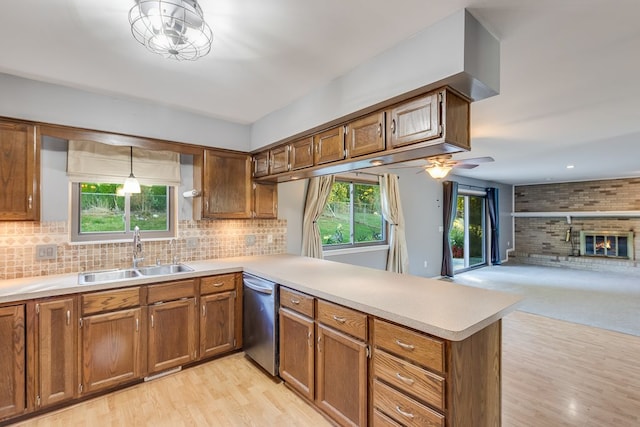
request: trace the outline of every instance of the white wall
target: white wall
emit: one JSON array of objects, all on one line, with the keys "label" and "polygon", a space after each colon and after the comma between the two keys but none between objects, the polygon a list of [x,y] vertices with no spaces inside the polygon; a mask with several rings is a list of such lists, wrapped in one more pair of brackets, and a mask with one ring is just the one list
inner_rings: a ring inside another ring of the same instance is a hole
[{"label": "white wall", "polygon": [[105,131],[186,143],[245,151],[250,151],[250,126],[237,124],[171,108],[167,106],[134,99],[109,96],[52,84],[40,82],[0,73],[0,116]]},{"label": "white wall", "polygon": [[268,114],[253,124],[251,132],[251,148],[256,149],[398,96],[437,83],[442,86],[448,84],[477,101],[499,93],[500,44],[498,40],[492,35],[466,10],[460,10],[388,50],[358,66],[281,109]]}]

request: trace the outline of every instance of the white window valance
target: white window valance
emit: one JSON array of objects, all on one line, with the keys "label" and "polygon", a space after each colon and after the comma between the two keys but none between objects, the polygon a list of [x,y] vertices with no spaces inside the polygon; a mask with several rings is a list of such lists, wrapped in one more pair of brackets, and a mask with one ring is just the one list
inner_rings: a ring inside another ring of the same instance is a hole
[{"label": "white window valance", "polygon": [[[130,155],[130,146],[117,146],[104,144],[93,141],[75,140],[69,140],[68,149],[67,172],[70,181],[75,182],[122,183],[129,175],[131,170]],[[180,184],[180,154],[173,152],[144,149],[133,147],[133,173],[142,185],[165,185],[176,186]]]}]

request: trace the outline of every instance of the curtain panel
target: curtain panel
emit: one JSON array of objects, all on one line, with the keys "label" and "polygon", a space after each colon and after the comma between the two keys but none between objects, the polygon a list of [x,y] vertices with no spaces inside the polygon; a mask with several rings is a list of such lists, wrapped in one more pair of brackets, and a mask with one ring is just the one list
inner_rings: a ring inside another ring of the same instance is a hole
[{"label": "curtain panel", "polygon": [[499,245],[500,238],[499,237],[499,188],[490,187],[486,188],[487,202],[491,231],[490,252],[491,250],[491,264],[496,265],[501,264]]},{"label": "curtain panel", "polygon": [[443,222],[444,226],[443,243],[443,250],[441,271],[441,275],[447,277],[454,277],[453,258],[450,240],[449,238],[456,214],[457,207],[458,183],[451,181],[443,181]]},{"label": "curtain panel", "polygon": [[323,176],[310,178],[308,184],[303,219],[302,246],[301,255],[321,259],[323,258],[322,243],[318,226],[317,221],[324,209],[324,207],[330,194],[334,179],[334,175]]},{"label": "curtain panel", "polygon": [[393,174],[385,174],[379,178],[381,208],[383,216],[389,225],[389,249],[386,270],[399,273],[409,273],[409,263],[408,252],[405,233],[405,222],[400,197],[398,176]]},{"label": "curtain panel", "polygon": [[92,141],[70,140],[68,145],[67,174],[71,182],[123,183],[130,174],[133,166],[133,173],[140,183],[144,185],[160,185],[177,186],[181,183],[180,172],[180,157],[179,153],[164,151],[142,149],[133,147],[133,161],[131,165],[130,147],[104,144]]}]

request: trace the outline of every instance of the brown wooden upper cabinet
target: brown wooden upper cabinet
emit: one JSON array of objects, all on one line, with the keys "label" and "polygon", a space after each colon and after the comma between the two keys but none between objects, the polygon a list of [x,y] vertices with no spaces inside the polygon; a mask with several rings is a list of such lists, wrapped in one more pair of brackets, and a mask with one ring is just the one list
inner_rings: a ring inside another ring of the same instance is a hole
[{"label": "brown wooden upper cabinet", "polygon": [[385,137],[384,112],[376,112],[347,124],[345,136],[348,156],[351,158],[384,150],[385,148]]},{"label": "brown wooden upper cabinet", "polygon": [[289,156],[291,166],[290,170],[296,170],[308,167],[313,166],[314,162],[313,151],[313,137],[311,136],[292,143]]},{"label": "brown wooden upper cabinet", "polygon": [[290,145],[284,145],[270,150],[270,161],[269,174],[275,174],[284,172],[288,172],[290,166],[289,159]]},{"label": "brown wooden upper cabinet", "polygon": [[277,219],[277,202],[278,198],[277,193],[277,184],[269,183],[263,183],[255,182],[253,185],[253,215],[255,218],[270,219]]},{"label": "brown wooden upper cabinet", "polygon": [[314,135],[314,146],[315,150],[314,157],[314,164],[316,165],[345,159],[344,127],[343,125],[324,131]]},{"label": "brown wooden upper cabinet", "polygon": [[401,104],[389,110],[387,122],[388,128],[388,139],[391,147],[397,147],[415,143],[439,137],[441,133],[439,93],[436,92]]},{"label": "brown wooden upper cabinet", "polygon": [[269,151],[258,153],[253,157],[253,177],[260,177],[265,176],[269,174],[269,165],[270,161],[269,156]]},{"label": "brown wooden upper cabinet", "polygon": [[7,121],[0,121],[0,185],[3,189],[0,193],[0,220],[39,220],[40,213],[39,206],[39,184],[40,166],[39,143],[36,127],[30,124]]},{"label": "brown wooden upper cabinet", "polygon": [[251,170],[252,160],[250,155],[238,153],[210,150],[204,150],[203,177],[203,218],[222,219],[251,218],[251,197],[252,193],[251,180]]}]

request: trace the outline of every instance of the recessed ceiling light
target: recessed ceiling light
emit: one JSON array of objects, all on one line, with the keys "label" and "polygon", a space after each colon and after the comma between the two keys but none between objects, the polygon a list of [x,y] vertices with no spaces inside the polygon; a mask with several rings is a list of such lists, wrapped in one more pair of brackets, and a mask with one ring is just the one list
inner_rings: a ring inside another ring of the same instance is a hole
[{"label": "recessed ceiling light", "polygon": [[382,160],[378,159],[375,159],[370,161],[370,164],[374,166],[379,166],[383,164],[384,162]]},{"label": "recessed ceiling light", "polygon": [[569,169],[573,169],[575,166],[571,164],[569,165],[567,165],[566,168]]}]

